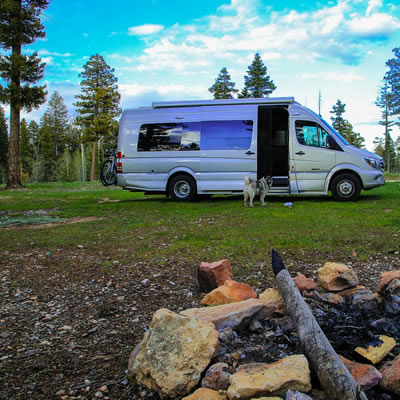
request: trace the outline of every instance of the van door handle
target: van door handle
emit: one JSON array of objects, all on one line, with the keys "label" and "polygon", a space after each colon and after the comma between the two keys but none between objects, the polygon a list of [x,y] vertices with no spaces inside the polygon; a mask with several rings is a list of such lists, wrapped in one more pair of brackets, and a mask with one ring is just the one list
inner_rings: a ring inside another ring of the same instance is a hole
[{"label": "van door handle", "polygon": [[255,153],[249,150],[250,151],[248,151],[244,154],[249,155],[254,155]]},{"label": "van door handle", "polygon": [[302,151],[298,151],[300,152],[297,152],[294,154],[298,155],[302,155],[306,154]]}]

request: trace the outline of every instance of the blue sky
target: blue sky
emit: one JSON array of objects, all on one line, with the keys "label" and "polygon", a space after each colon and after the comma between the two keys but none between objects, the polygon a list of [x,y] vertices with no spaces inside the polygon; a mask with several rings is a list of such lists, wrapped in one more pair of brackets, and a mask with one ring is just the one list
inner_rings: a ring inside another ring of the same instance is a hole
[{"label": "blue sky", "polygon": [[[45,80],[50,95],[55,89],[63,96],[70,110],[71,118],[75,115],[73,104],[75,95],[80,92],[78,75],[92,54],[100,53],[115,71],[122,97],[121,106],[127,108],[150,105],[152,101],[202,99],[212,98],[209,89],[222,67],[226,67],[239,90],[243,85],[243,77],[255,54],[259,52],[277,89],[272,96],[294,96],[297,101],[315,110],[318,108],[318,90],[322,96],[322,116],[329,121],[331,107],[340,98],[346,105],[346,117],[367,141],[367,148],[372,149],[372,138],[382,134],[382,128],[377,124],[381,112],[374,104],[381,81],[386,70],[385,62],[393,56],[392,49],[400,46],[400,6],[397,1],[373,0],[344,0],[320,3],[308,1],[224,0],[203,0],[196,2],[184,0],[117,0],[113,2],[101,0],[53,0],[44,15],[47,37],[28,47],[26,51],[37,50],[47,64]],[[25,116],[29,119],[37,119],[46,107]]]}]

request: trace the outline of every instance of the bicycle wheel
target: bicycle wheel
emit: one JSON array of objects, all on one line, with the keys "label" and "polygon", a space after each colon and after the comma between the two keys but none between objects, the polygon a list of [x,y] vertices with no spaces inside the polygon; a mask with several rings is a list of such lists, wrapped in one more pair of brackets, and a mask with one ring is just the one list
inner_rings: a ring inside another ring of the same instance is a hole
[{"label": "bicycle wheel", "polygon": [[112,160],[105,160],[102,165],[100,171],[100,179],[104,186],[108,186],[116,184],[117,176],[116,169],[114,165],[113,164]]}]

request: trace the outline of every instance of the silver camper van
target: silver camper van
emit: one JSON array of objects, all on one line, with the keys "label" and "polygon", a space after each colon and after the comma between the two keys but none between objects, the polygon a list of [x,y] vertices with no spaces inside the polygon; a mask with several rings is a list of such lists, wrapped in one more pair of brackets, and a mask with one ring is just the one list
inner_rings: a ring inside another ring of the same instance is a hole
[{"label": "silver camper van", "polygon": [[273,176],[273,186],[268,194],[289,195],[326,195],[330,192],[337,201],[353,201],[358,199],[361,189],[368,190],[384,184],[383,161],[379,156],[351,145],[318,115],[290,98],[242,99],[170,102],[153,103],[152,107],[126,110],[121,116],[117,153],[117,184],[128,190],[149,193],[165,193],[178,201],[190,201],[198,194],[234,194],[243,192],[245,175],[257,180],[266,176]]}]

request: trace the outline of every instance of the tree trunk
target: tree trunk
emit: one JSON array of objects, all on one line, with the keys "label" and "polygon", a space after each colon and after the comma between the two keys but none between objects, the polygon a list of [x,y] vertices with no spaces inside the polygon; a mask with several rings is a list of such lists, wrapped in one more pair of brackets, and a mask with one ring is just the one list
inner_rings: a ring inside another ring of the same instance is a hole
[{"label": "tree trunk", "polygon": [[91,182],[96,180],[96,173],[95,175],[96,169],[95,170],[96,165],[97,149],[97,141],[94,141],[92,145],[92,150],[91,167],[90,180]]},{"label": "tree trunk", "polygon": [[[12,90],[10,102],[10,129],[9,152],[8,180],[6,189],[15,189],[22,188],[20,168],[20,107],[19,102],[21,86],[20,85],[20,76],[19,67],[12,68],[11,77],[11,86]],[[21,55],[21,44],[13,45],[12,52],[13,55]]]},{"label": "tree trunk", "polygon": [[81,155],[82,173],[82,181],[83,183],[86,182],[86,163],[85,150],[84,145],[82,142],[80,145],[81,151]]},{"label": "tree trunk", "polygon": [[272,253],[272,266],[279,289],[280,293],[284,300],[288,311],[291,318],[296,327],[297,332],[306,354],[312,365],[327,396],[331,400],[367,400],[366,396],[342,362],[321,329],[285,267],[278,253],[273,248]]}]

